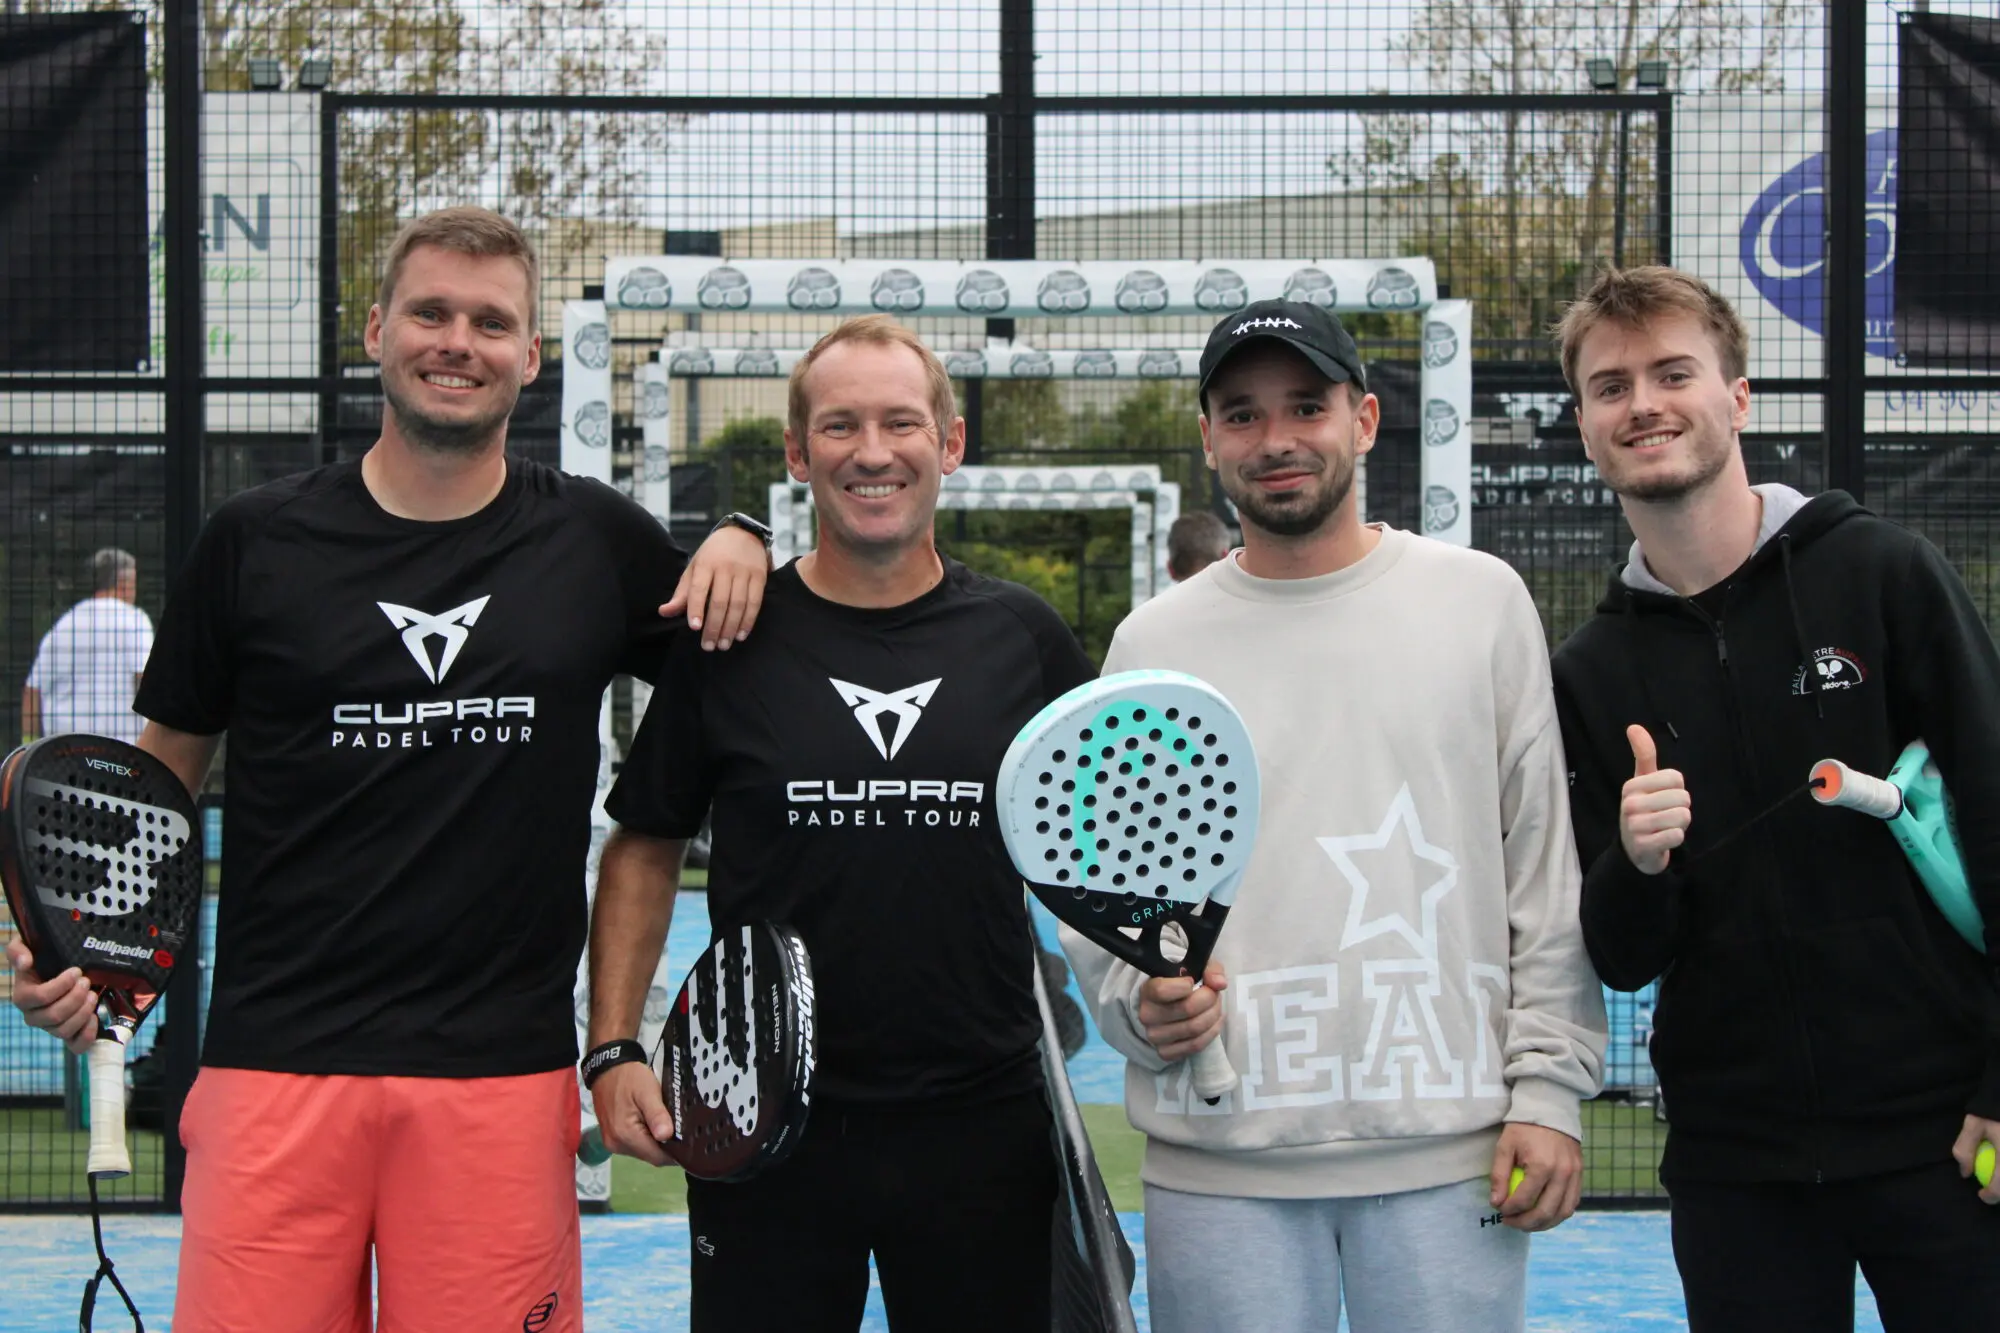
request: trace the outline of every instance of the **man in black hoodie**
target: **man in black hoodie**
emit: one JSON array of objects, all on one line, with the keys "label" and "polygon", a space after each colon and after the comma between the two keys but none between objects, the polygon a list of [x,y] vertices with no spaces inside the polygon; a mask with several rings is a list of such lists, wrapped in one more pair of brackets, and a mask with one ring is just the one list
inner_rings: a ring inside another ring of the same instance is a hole
[{"label": "man in black hoodie", "polygon": [[1883,822],[1806,798],[1808,771],[1822,757],[1884,775],[1909,740],[1926,740],[1956,801],[1961,848],[1993,955],[2000,944],[2000,662],[1959,577],[1931,545],[1833,491],[1808,500],[1787,487],[1749,485],[1738,436],[1750,417],[1746,333],[1729,304],[1700,281],[1663,267],[1606,273],[1566,314],[1558,333],[1586,449],[1638,538],[1594,617],[1556,652],[1553,672],[1572,781],[1574,827],[1586,876],[1581,910],[1589,954],[1607,985],[1632,991],[1662,977],[1651,1055],[1673,1118],[1661,1167],[1693,1333],[1851,1331],[1856,1263],[1874,1290],[1889,1333],[2000,1328],[2000,1209],[2000,1180],[1984,1191],[1967,1181],[1981,1140],[2000,1144],[2000,986],[1988,957],[1966,946],[1922,892]]}]

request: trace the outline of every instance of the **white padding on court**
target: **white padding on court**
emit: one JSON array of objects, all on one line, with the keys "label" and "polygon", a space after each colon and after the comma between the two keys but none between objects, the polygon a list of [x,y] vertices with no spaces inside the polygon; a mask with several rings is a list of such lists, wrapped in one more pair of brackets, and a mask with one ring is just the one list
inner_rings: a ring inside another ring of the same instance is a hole
[{"label": "white padding on court", "polygon": [[1259,300],[1281,298],[1313,302],[1341,313],[1421,310],[1438,299],[1434,266],[1427,258],[1146,260],[1141,261],[769,259],[656,256],[612,258],[606,266],[607,307],[635,311],[937,315],[985,317],[1193,315],[1219,317]]}]

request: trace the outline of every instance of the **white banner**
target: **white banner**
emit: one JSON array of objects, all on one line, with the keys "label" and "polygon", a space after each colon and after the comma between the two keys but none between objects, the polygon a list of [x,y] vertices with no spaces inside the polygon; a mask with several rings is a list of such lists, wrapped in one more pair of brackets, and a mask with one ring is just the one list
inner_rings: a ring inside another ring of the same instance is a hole
[{"label": "white banner", "polygon": [[659,361],[645,361],[636,368],[635,400],[642,431],[642,451],[634,466],[634,497],[664,525],[669,522],[671,490],[670,453],[670,389],[665,368]]},{"label": "white banner", "polygon": [[563,307],[562,399],[560,461],[561,470],[611,483],[612,401],[611,340],[603,301],[569,301]]},{"label": "white banner", "polygon": [[605,287],[609,308],[638,311],[946,315],[1002,318],[1093,315],[1223,315],[1267,297],[1306,300],[1343,313],[1420,310],[1437,299],[1435,271],[1430,259],[1173,260],[1112,262],[775,259],[728,259],[662,256],[609,259]]},{"label": "white banner", "polygon": [[[203,230],[204,372],[209,377],[315,377],[319,372],[318,246],[320,169],[317,95],[283,93],[208,93],[203,99],[203,183],[200,224]],[[60,393],[0,394],[0,431],[41,434],[157,433],[163,428],[164,402],[160,394]],[[206,405],[206,426],[216,431],[309,432],[316,428],[317,395],[211,394]],[[163,214],[154,215],[150,256],[152,355],[146,364],[131,368],[134,376],[162,373],[166,325]],[[149,197],[157,206],[164,198],[161,102],[157,94],[149,98]]]},{"label": "white banner", "polygon": [[[1150,348],[1045,350],[1014,342],[997,342],[980,349],[943,350],[938,353],[950,375],[962,379],[990,379],[1197,378],[1201,348]],[[702,346],[679,346],[661,351],[669,375],[676,377],[786,377],[807,352],[807,348],[722,348]]]},{"label": "white banner", "polygon": [[1426,312],[1422,341],[1420,433],[1420,483],[1422,487],[1422,533],[1462,547],[1472,545],[1472,307],[1467,300],[1444,300]]},{"label": "white banner", "polygon": [[[1825,201],[1822,109],[1818,100],[1795,96],[1682,97],[1677,103],[1674,126],[1673,258],[1676,266],[1703,278],[1733,304],[1749,332],[1753,396],[1760,378],[1814,378],[1823,372]],[[1870,109],[1867,154],[1866,373],[1891,376],[1904,372],[1896,357],[1893,278],[1896,249],[1896,142],[1893,107],[1879,104]],[[2000,429],[2000,397],[1979,391],[1919,392],[1870,395],[1866,427],[1871,431],[1980,431]],[[1818,396],[1753,399],[1753,430],[1816,431],[1822,427]]]}]

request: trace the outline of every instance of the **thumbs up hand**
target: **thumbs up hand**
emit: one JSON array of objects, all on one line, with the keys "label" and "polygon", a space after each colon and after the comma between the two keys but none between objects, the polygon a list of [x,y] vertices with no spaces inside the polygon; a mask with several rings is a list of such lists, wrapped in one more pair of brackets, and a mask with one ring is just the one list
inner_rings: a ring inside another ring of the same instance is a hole
[{"label": "thumbs up hand", "polygon": [[1667,868],[1672,850],[1682,845],[1691,822],[1691,799],[1681,772],[1673,769],[1659,770],[1656,744],[1644,727],[1635,724],[1627,727],[1627,737],[1633,753],[1634,775],[1623,786],[1619,816],[1620,841],[1627,856],[1643,874],[1658,874]]}]

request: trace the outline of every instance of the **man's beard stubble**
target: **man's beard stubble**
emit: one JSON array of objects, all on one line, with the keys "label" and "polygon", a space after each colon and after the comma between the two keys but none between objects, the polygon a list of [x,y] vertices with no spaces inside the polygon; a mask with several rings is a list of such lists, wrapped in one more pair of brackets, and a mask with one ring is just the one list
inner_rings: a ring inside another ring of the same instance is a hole
[{"label": "man's beard stubble", "polygon": [[441,421],[427,416],[404,399],[385,375],[381,381],[385,400],[402,436],[416,447],[438,453],[453,454],[474,453],[491,442],[498,431],[506,425],[518,400],[518,395],[499,413],[464,421]]},{"label": "man's beard stubble", "polygon": [[1352,488],[1355,470],[1352,457],[1327,461],[1331,474],[1306,505],[1296,506],[1267,495],[1253,485],[1255,478],[1271,471],[1288,470],[1298,465],[1289,458],[1249,476],[1239,474],[1233,482],[1224,480],[1223,487],[1243,518],[1271,536],[1286,538],[1309,536],[1321,530],[1345,501]]}]

